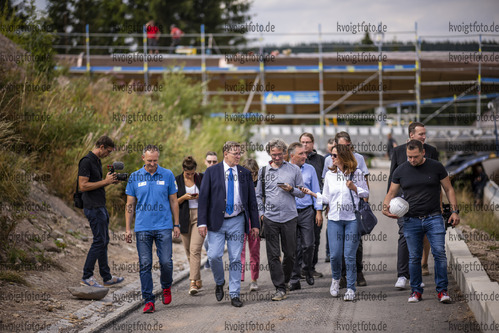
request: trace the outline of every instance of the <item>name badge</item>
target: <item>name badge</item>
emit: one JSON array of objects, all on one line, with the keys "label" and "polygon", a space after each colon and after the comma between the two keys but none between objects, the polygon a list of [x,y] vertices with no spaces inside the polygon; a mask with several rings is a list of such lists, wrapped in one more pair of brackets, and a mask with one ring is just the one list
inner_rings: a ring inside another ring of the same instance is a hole
[{"label": "name badge", "polygon": [[145,180],[144,182],[140,182],[138,183],[138,187],[146,186],[147,184],[147,183]]},{"label": "name badge", "polygon": [[165,185],[165,181],[157,181],[157,185]]}]

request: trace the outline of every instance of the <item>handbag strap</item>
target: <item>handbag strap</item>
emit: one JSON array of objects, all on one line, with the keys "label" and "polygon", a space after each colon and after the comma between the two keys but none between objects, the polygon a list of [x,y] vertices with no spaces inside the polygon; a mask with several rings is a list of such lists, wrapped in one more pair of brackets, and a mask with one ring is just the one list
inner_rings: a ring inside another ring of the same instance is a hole
[{"label": "handbag strap", "polygon": [[[355,213],[356,209],[356,205],[355,205],[353,196],[352,191],[353,190],[349,189],[350,194],[354,210]],[[354,173],[351,173],[349,181],[350,180],[352,180],[353,179]]]}]

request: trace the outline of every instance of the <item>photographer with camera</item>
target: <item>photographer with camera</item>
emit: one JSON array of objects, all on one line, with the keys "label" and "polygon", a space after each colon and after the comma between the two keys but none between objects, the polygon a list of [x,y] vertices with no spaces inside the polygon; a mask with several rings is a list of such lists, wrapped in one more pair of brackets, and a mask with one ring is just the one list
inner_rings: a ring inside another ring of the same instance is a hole
[{"label": "photographer with camera", "polygon": [[104,287],[120,283],[125,279],[111,275],[108,263],[107,250],[107,246],[109,242],[109,215],[106,208],[105,186],[118,183],[115,173],[108,172],[105,179],[101,179],[103,177],[101,159],[108,156],[114,151],[114,142],[107,136],[101,136],[97,141],[93,150],[83,157],[79,164],[78,176],[79,190],[82,194],[84,213],[88,220],[93,234],[93,242],[88,253],[83,270],[82,285],[103,288],[103,286],[96,281],[93,275],[94,267],[97,260],[99,264],[99,272],[103,280]]}]

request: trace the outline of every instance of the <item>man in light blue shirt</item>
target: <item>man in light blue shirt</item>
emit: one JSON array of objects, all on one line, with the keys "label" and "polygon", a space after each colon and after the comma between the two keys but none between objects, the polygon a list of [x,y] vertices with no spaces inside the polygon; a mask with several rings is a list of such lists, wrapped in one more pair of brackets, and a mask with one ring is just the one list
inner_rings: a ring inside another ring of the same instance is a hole
[{"label": "man in light blue shirt", "polygon": [[169,170],[158,166],[159,150],[155,145],[149,145],[144,148],[142,158],[145,163],[144,167],[130,175],[126,189],[127,199],[127,207],[125,215],[126,221],[126,236],[127,242],[132,243],[131,225],[135,211],[135,230],[139,259],[142,296],[145,302],[144,313],[151,313],[155,311],[155,297],[153,293],[153,283],[151,270],[152,266],[152,246],[155,241],[160,267],[160,280],[163,291],[163,304],[169,304],[171,300],[171,288],[173,271],[172,250],[172,228],[177,239],[180,235],[179,216],[179,208],[177,198],[177,187],[173,173]]},{"label": "man in light blue shirt", "polygon": [[[320,227],[323,219],[322,214],[322,205],[318,204],[315,197],[310,196],[306,196],[302,198],[295,197],[297,211],[298,213],[296,237],[296,256],[290,283],[290,291],[301,289],[300,281],[302,268],[305,273],[305,279],[309,285],[314,285],[314,278],[312,272],[313,268],[314,244],[315,239],[314,232],[314,222]],[[302,175],[304,186],[310,190],[320,192],[320,187],[315,168],[312,165],[305,163],[307,156],[304,146],[298,142],[294,142],[288,148],[288,154],[290,157],[290,163],[299,167]]]}]

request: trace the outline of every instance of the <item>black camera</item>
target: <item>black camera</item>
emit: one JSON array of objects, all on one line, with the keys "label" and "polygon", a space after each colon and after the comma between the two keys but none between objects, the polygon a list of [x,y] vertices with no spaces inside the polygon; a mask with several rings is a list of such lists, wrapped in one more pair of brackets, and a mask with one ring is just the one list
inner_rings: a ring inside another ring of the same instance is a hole
[{"label": "black camera", "polygon": [[[115,173],[116,170],[123,170],[124,168],[124,163],[122,162],[113,162],[113,164],[107,166],[107,167],[110,173]],[[129,174],[127,173],[117,173],[116,175],[116,179],[120,181],[126,181],[128,178]]]},{"label": "black camera", "polygon": [[445,229],[449,228],[450,227],[454,228],[454,227],[450,222],[449,224],[449,219],[452,214],[451,209],[451,205],[449,204],[442,204],[443,211],[442,215],[445,223]]}]

